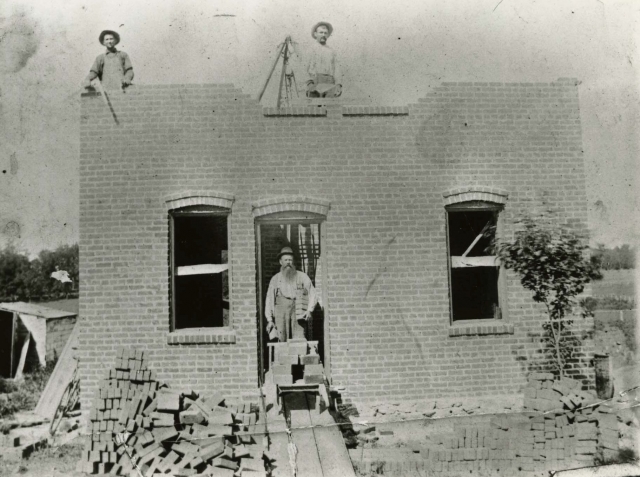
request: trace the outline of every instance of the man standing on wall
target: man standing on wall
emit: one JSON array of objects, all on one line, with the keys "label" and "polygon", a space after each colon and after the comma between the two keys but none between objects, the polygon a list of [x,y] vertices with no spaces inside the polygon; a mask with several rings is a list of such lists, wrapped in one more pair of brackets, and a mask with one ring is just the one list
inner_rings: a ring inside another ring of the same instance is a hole
[{"label": "man standing on wall", "polygon": [[304,273],[295,269],[293,251],[290,247],[284,247],[278,255],[281,271],[272,277],[266,296],[265,314],[267,321],[267,333],[275,329],[281,342],[284,342],[291,338],[300,338],[305,339],[305,325],[316,305],[317,301],[316,291],[309,277]]},{"label": "man standing on wall", "polygon": [[97,57],[84,83],[84,88],[90,88],[92,79],[98,78],[101,82],[104,89],[110,90],[123,89],[130,85],[134,77],[133,68],[129,57],[125,52],[117,50],[115,47],[120,41],[120,37],[117,32],[109,30],[105,30],[100,33],[99,40],[106,48],[106,52]]},{"label": "man standing on wall", "polygon": [[340,80],[338,71],[335,51],[326,44],[328,37],[333,33],[333,27],[327,22],[319,22],[312,28],[312,35],[316,42],[311,53],[307,70],[310,78],[307,82],[307,97],[339,97],[342,93],[342,86],[339,82]]}]

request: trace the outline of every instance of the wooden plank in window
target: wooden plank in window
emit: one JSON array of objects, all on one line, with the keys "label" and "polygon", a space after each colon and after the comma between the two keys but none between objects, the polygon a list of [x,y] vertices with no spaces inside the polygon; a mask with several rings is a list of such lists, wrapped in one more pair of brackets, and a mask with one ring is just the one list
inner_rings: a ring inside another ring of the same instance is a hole
[{"label": "wooden plank in window", "polygon": [[499,259],[495,256],[466,257],[464,256],[451,256],[451,268],[483,267],[495,267],[500,265]]},{"label": "wooden plank in window", "polygon": [[228,270],[228,264],[203,264],[199,265],[183,266],[177,267],[177,276],[195,275],[210,274],[216,274],[221,273]]}]

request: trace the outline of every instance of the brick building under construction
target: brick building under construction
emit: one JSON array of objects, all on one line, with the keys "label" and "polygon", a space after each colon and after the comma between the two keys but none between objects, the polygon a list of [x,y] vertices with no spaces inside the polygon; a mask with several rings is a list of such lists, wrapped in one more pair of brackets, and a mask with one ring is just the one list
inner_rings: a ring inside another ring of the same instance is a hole
[{"label": "brick building under construction", "polygon": [[[83,94],[81,107],[80,228],[82,291],[80,309],[79,353],[83,400],[88,401],[121,346],[144,349],[158,379],[176,386],[236,395],[255,392],[268,366],[263,310],[268,281],[277,270],[276,253],[286,244],[295,250],[299,265],[315,282],[321,301],[308,328],[309,337],[318,340],[326,377],[353,401],[518,393],[539,357],[541,324],[546,315],[511,272],[505,272],[486,251],[487,237],[469,247],[487,223],[508,236],[518,215],[549,208],[578,231],[586,230],[587,208],[577,82],[569,78],[550,83],[444,83],[416,103],[401,107],[347,105],[335,100],[278,109],[265,107],[230,84],[136,86],[110,98],[118,124],[97,93]],[[568,373],[588,385],[592,380],[589,341]]]}]

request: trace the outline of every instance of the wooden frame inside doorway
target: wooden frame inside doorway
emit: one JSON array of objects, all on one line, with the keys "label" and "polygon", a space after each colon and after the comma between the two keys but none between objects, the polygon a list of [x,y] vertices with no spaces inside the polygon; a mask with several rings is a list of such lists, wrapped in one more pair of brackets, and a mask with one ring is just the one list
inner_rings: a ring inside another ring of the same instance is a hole
[{"label": "wooden frame inside doorway", "polygon": [[[327,262],[326,225],[325,216],[300,212],[285,212],[255,219],[256,255],[256,297],[258,305],[256,321],[258,329],[258,380],[261,386],[268,366],[266,357],[268,337],[265,329],[266,321],[264,314],[264,299],[270,278],[275,274],[270,263],[277,263],[275,257],[265,255],[264,241],[269,239],[268,235],[277,227],[282,233],[281,242],[276,246],[270,246],[271,253],[281,245],[286,246],[297,241],[297,237],[291,237],[291,230],[299,226],[317,226],[319,242],[313,246],[319,250],[316,270],[319,272],[314,282],[321,283],[320,296],[322,303],[322,330],[323,344],[321,353],[325,374],[330,382],[330,358],[329,313],[327,297]],[[300,265],[300,257],[296,256],[296,265],[299,270],[305,271]],[[269,270],[265,270],[265,261],[270,268]]]}]

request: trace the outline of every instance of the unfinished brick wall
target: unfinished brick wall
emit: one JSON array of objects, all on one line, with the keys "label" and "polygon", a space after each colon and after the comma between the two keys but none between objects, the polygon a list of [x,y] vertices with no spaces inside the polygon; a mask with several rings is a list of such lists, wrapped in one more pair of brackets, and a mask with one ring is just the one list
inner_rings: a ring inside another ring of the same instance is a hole
[{"label": "unfinished brick wall", "polygon": [[61,355],[63,349],[76,323],[77,317],[73,316],[54,319],[47,319],[46,342],[46,358],[47,362],[57,358]]},{"label": "unfinished brick wall", "polygon": [[[120,346],[144,348],[160,380],[182,387],[192,384],[205,391],[216,389],[233,396],[257,386],[256,267],[253,206],[272,197],[311,197],[331,202],[324,227],[323,252],[325,256],[330,374],[333,384],[346,386],[345,396],[360,400],[390,396],[399,399],[464,394],[517,393],[537,355],[542,312],[512,274],[508,274],[503,326],[450,327],[444,192],[498,190],[508,195],[503,215],[506,233],[518,214],[551,208],[581,231],[586,228],[586,196],[576,80],[562,79],[552,83],[444,83],[416,104],[394,108],[330,105],[264,111],[256,101],[230,85],[137,86],[110,97],[119,127],[98,94],[82,97],[81,125],[80,238],[82,281],[80,347],[83,399],[87,399]],[[209,343],[196,343],[169,334],[168,224],[166,198],[210,190],[226,193],[234,198],[229,218],[231,279],[231,327],[212,337]],[[591,352],[588,342],[570,374],[587,384],[593,375],[586,364]],[[579,322],[587,330],[593,322]]]}]

